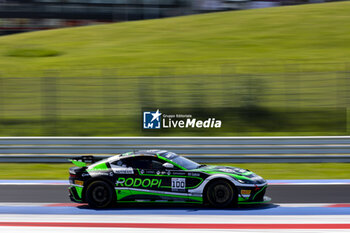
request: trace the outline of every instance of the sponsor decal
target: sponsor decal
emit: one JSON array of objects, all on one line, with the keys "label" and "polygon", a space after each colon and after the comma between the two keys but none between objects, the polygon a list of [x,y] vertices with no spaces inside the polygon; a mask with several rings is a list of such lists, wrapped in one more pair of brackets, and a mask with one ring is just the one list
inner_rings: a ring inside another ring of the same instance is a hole
[{"label": "sponsor decal", "polygon": [[188,176],[192,176],[199,177],[201,175],[198,173],[188,173]]},{"label": "sponsor decal", "polygon": [[94,171],[90,172],[90,176],[94,177],[97,176],[113,176],[114,175],[113,172],[92,172]]},{"label": "sponsor decal", "polygon": [[251,191],[252,190],[241,190],[241,194],[244,195],[250,195]]},{"label": "sponsor decal", "polygon": [[135,178],[129,178],[119,177],[117,181],[116,182],[116,186],[119,187],[137,187],[150,188],[155,187],[159,188],[161,184],[162,180],[160,179],[153,179],[145,178],[147,179]]},{"label": "sponsor decal", "polygon": [[173,175],[185,176],[187,174],[183,172],[173,172],[172,176]]},{"label": "sponsor decal", "polygon": [[116,174],[134,174],[134,172],[133,168],[112,168],[113,172]]},{"label": "sponsor decal", "polygon": [[77,185],[83,186],[84,182],[79,180],[76,180],[73,182]]},{"label": "sponsor decal", "polygon": [[157,173],[153,170],[147,170],[146,169],[145,174],[155,174]]}]

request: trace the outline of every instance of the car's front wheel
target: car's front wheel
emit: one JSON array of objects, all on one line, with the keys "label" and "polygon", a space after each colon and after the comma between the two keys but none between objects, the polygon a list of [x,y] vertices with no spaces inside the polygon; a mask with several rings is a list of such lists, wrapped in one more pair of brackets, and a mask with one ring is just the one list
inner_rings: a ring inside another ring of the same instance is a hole
[{"label": "car's front wheel", "polygon": [[207,201],[212,207],[219,208],[234,207],[237,203],[237,196],[236,191],[232,185],[227,181],[223,180],[217,180],[219,181],[214,181],[210,183],[209,183],[208,187],[206,191],[206,197]]},{"label": "car's front wheel", "polygon": [[112,187],[107,183],[103,181],[95,181],[90,184],[89,185],[86,190],[86,200],[90,207],[93,208],[105,208],[109,207],[114,203],[115,197],[116,196]]}]

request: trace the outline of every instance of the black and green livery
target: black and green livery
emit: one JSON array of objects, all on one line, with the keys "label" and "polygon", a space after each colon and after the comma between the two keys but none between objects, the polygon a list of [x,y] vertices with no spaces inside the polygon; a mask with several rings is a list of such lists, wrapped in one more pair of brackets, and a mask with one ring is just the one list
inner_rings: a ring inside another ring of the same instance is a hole
[{"label": "black and green livery", "polygon": [[[209,204],[216,207],[224,207],[233,206],[237,204],[252,204],[266,202],[270,200],[265,194],[267,186],[267,182],[259,176],[248,170],[234,167],[201,165],[184,157],[178,155],[172,152],[155,150],[130,152],[104,159],[94,163],[94,156],[84,157],[71,161],[78,167],[70,167],[70,197],[72,201],[83,203],[87,203],[94,208],[104,208],[116,203],[147,202],[188,203]],[[93,162],[90,166],[86,166],[86,162]]]}]

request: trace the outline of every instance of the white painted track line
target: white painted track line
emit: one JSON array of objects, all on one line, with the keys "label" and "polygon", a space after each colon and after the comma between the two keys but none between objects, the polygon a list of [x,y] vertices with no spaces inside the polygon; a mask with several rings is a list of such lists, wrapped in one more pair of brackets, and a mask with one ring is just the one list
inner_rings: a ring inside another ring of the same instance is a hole
[{"label": "white painted track line", "polygon": [[105,228],[101,229],[95,228],[67,228],[63,227],[59,228],[35,227],[30,228],[22,227],[0,227],[0,233],[42,233],[46,232],[55,233],[95,233],[100,231],[104,233],[166,233],[179,233],[180,230],[183,233],[208,233],[206,232],[215,233],[217,232],[220,233],[232,232],[237,233],[283,233],[349,233],[350,230],[340,230],[336,229],[326,230],[280,230],[282,229],[274,230],[269,229],[267,230],[251,230],[247,229],[243,230],[232,230],[210,229],[199,229],[201,230],[193,229],[149,229],[139,228],[135,229],[125,228],[117,228],[119,229],[111,228]]}]

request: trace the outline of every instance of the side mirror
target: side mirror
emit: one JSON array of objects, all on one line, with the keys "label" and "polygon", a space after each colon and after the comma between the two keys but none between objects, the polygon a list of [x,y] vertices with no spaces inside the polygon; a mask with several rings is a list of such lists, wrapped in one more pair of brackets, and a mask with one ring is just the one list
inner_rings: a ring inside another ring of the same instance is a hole
[{"label": "side mirror", "polygon": [[170,163],[166,162],[168,163],[164,163],[163,166],[164,168],[169,169],[173,169],[174,167],[174,165]]}]

